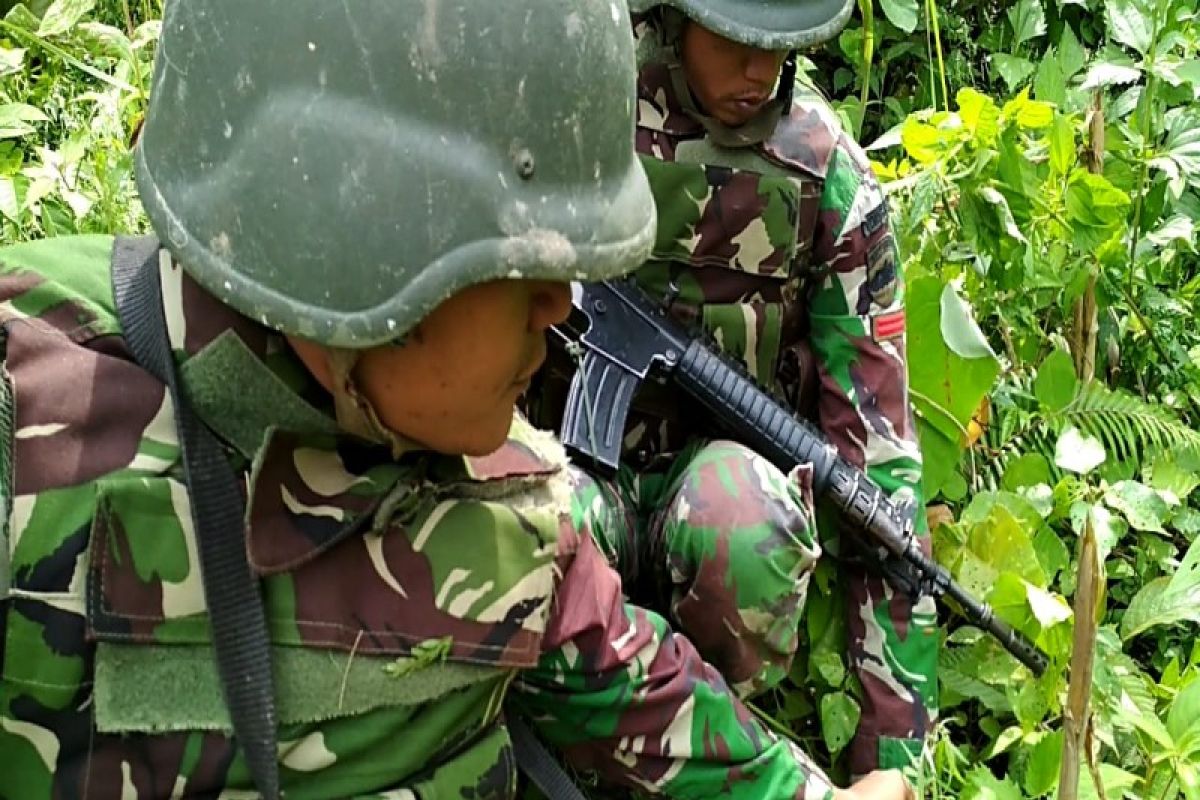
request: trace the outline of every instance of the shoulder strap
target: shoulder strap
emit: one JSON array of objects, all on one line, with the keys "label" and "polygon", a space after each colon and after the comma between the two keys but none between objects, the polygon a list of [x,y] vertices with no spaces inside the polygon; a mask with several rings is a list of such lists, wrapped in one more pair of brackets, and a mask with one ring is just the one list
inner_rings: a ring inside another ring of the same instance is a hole
[{"label": "shoulder strap", "polygon": [[509,713],[506,720],[518,765],[549,800],[587,800],[560,765],[518,715]]},{"label": "shoulder strap", "polygon": [[138,364],[167,385],[174,408],[186,484],[190,493],[192,521],[197,536],[203,586],[209,610],[216,661],[233,727],[234,737],[243,750],[254,783],[265,799],[276,800],[280,795],[276,740],[276,716],[271,677],[269,640],[259,584],[247,561],[244,530],[244,503],[238,480],[215,437],[194,414],[180,388],[163,315],[159,263],[159,244],[153,237],[133,238],[118,237],[114,245],[112,264],[114,295],[126,342]]}]

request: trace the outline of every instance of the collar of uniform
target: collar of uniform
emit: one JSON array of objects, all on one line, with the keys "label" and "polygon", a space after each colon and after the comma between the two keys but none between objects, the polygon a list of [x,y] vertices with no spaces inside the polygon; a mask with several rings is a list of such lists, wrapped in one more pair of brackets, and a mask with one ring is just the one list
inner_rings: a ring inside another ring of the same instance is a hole
[{"label": "collar of uniform", "polygon": [[508,441],[497,451],[485,457],[452,457],[413,451],[394,461],[387,448],[350,437],[298,433],[272,428],[251,470],[248,506],[248,550],[251,566],[262,575],[293,570],[352,534],[379,533],[394,524],[404,525],[414,512],[428,504],[456,497],[499,498],[546,480],[561,469],[566,460],[553,438],[536,431],[518,415]]}]

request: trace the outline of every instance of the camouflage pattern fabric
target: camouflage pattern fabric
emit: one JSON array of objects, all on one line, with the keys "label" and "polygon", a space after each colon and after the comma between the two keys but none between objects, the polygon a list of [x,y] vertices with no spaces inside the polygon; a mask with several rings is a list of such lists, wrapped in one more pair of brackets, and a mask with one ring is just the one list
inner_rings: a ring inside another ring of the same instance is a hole
[{"label": "camouflage pattern fabric", "polygon": [[[660,616],[625,603],[619,578],[596,546],[591,526],[619,524],[628,511],[584,475],[568,468],[558,442],[517,418],[506,446],[485,458],[456,458],[412,451],[401,457],[333,431],[328,403],[277,334],[237,315],[205,293],[162,251],[160,262],[169,335],[198,416],[220,433],[247,483],[247,552],[261,582],[271,631],[283,788],[292,798],[509,798],[516,792],[515,766],[503,716],[506,702],[522,710],[577,763],[622,784],[678,797],[832,798],[828,780],[797,747],[762,728],[687,640],[672,633]],[[186,485],[182,479],[171,401],[161,385],[130,361],[113,308],[107,237],[77,237],[0,248],[0,320],[5,348],[0,383],[2,542],[9,561],[0,602],[0,798],[252,797],[248,770],[232,741],[216,675]]]},{"label": "camouflage pattern fabric", "polygon": [[[696,110],[677,63],[670,63],[669,48],[646,46],[654,16],[634,18],[642,53],[659,54],[639,70],[637,144],[654,191],[659,219],[653,258],[637,273],[640,284],[654,295],[671,299],[671,312],[683,321],[702,324],[720,347],[739,358],[753,376],[774,389],[802,415],[815,421],[844,457],[867,472],[892,498],[918,510],[914,523],[928,552],[929,544],[921,486],[921,459],[907,393],[903,280],[889,228],[885,199],[863,151],[845,135],[827,104],[811,90],[798,86],[791,111],[762,137],[730,148],[728,129],[715,138],[709,120]],[[848,596],[851,667],[863,687],[862,719],[849,751],[852,773],[911,764],[936,716],[936,609],[930,596],[914,602],[850,563],[841,578]],[[630,417],[623,460],[643,481],[661,485],[664,475],[685,470],[696,444],[719,431],[671,387],[647,383],[638,393]],[[728,629],[730,641],[701,647],[703,655],[731,676],[756,675],[752,687],[786,673],[786,663],[751,655],[774,651],[765,638],[748,648],[743,636],[764,636],[760,631]],[[732,565],[722,590],[733,597],[706,599],[717,608],[738,604],[743,618],[775,613],[770,603],[751,599],[733,575],[754,573],[754,566]],[[536,419],[544,427],[557,426],[562,395],[551,374]],[[859,535],[819,508],[821,538],[853,542]],[[627,566],[655,559],[659,533],[646,526],[639,558],[617,560],[628,580]],[[771,519],[794,512],[791,503],[764,496],[762,508],[742,512],[750,518]],[[701,644],[710,640],[691,620],[674,617],[683,632]],[[736,547],[729,552],[755,560],[773,558],[764,548]],[[684,540],[696,535],[682,516],[673,524],[673,535]],[[572,367],[560,361],[551,366],[563,382]],[[694,550],[698,561],[683,571],[704,570],[702,551]]]},{"label": "camouflage pattern fabric", "polygon": [[[739,149],[717,146],[681,94],[679,69],[662,63],[645,65],[640,72],[637,141],[655,192],[660,217],[654,259],[640,275],[651,291],[677,291],[676,314],[699,319],[725,350],[738,356],[759,379],[771,385],[801,413],[812,417],[844,456],[866,472],[896,499],[922,510],[919,448],[907,395],[904,328],[904,289],[883,195],[860,148],[843,133],[828,106],[812,92],[798,86],[792,110],[764,141]],[[863,717],[849,753],[852,772],[909,764],[936,714],[936,615],[932,597],[914,602],[857,568],[847,567],[843,577],[848,596],[851,664],[863,687]],[[652,396],[627,445],[643,458],[677,450],[684,441],[705,433],[686,423],[685,415],[655,417]],[[923,510],[913,522],[929,547]],[[836,531],[851,539],[856,531]]]},{"label": "camouflage pattern fabric", "polygon": [[617,488],[626,507],[636,509],[634,524],[592,526],[607,557],[624,577],[628,593],[640,603],[668,609],[672,619],[742,697],[750,696],[781,681],[794,658],[809,581],[821,551],[816,538],[810,467],[802,464],[789,477],[742,445],[727,440],[689,447],[667,474],[620,472]]}]

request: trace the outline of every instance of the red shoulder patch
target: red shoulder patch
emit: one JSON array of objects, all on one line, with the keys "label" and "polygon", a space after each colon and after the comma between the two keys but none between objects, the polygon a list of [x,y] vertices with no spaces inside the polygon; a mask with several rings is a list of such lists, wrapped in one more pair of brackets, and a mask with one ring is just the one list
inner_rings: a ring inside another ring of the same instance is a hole
[{"label": "red shoulder patch", "polygon": [[904,334],[906,325],[905,311],[901,309],[896,311],[879,315],[872,318],[872,338],[878,341],[897,338]]}]

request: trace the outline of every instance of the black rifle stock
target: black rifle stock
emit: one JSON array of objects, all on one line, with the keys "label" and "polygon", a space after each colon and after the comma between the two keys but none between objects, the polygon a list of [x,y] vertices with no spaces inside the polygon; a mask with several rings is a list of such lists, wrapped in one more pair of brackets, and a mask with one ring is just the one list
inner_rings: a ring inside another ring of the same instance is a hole
[{"label": "black rifle stock", "polygon": [[670,380],[710,410],[721,427],[786,473],[798,464],[812,464],[814,492],[832,502],[856,529],[866,533],[870,546],[862,548],[894,586],[914,597],[919,593],[954,597],[969,621],[992,634],[1011,653],[1038,676],[1045,671],[1049,659],[1029,639],[993,615],[992,609],[966,591],[945,569],[923,553],[906,516],[865,473],[843,459],[815,427],[791,413],[735,364],[678,323],[629,279],[588,284],[572,283],[573,316],[558,332],[583,360],[572,380],[560,437],[569,451],[586,466],[608,476],[618,468],[628,410],[638,385],[648,377]]}]

